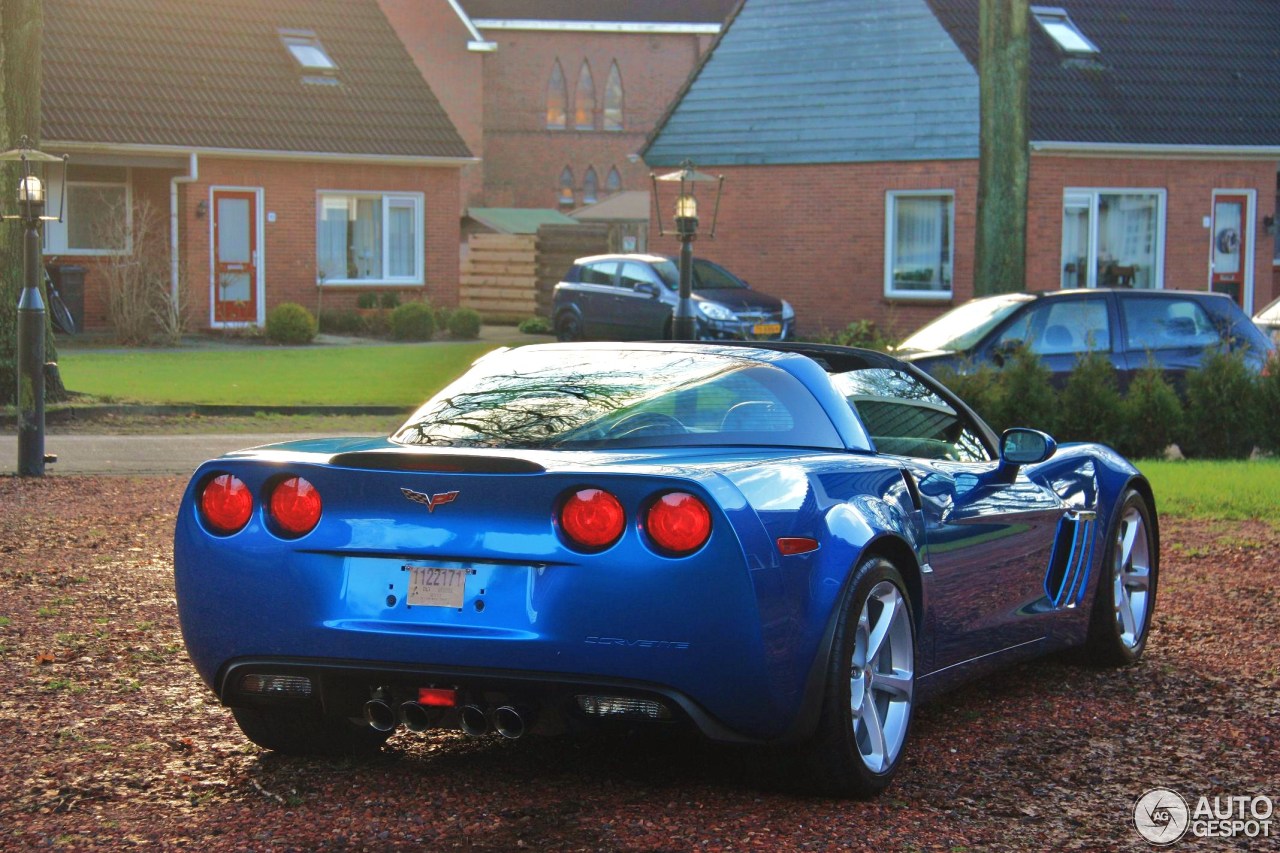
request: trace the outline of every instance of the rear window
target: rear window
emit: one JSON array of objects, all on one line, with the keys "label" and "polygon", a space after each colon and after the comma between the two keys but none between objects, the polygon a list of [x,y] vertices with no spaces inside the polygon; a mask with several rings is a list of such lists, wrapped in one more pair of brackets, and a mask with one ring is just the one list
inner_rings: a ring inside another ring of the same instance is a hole
[{"label": "rear window", "polygon": [[541,349],[527,347],[487,357],[416,412],[392,438],[402,444],[455,447],[570,449],[728,445],[755,445],[840,449],[843,445],[829,417],[804,385],[786,370],[754,360],[725,354],[563,347]]},{"label": "rear window", "polygon": [[1219,335],[1210,316],[1196,301],[1188,299],[1135,298],[1121,299],[1121,307],[1126,327],[1126,348],[1133,350],[1157,350],[1161,349],[1212,346],[1218,343]]}]

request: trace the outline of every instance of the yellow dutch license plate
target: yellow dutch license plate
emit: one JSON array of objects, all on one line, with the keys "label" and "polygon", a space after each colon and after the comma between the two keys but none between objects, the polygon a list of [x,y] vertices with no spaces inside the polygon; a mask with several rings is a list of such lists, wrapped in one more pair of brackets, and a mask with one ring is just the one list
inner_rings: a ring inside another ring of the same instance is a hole
[{"label": "yellow dutch license plate", "polygon": [[782,329],[781,324],[771,323],[754,324],[752,331],[756,335],[777,335],[781,333]]},{"label": "yellow dutch license plate", "polygon": [[406,601],[409,606],[435,606],[462,609],[464,598],[466,577],[475,570],[416,566],[405,566],[410,572],[410,584]]}]

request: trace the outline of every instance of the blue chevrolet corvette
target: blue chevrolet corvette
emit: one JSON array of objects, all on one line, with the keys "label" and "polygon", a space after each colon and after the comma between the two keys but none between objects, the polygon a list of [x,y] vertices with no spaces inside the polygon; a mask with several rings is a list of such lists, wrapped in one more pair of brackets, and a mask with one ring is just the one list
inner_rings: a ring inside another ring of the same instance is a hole
[{"label": "blue chevrolet corvette", "polygon": [[1133,466],[1105,446],[1056,443],[1033,429],[1012,429],[998,437],[970,408],[924,372],[882,353],[821,345],[777,343],[545,344],[491,353],[424,405],[391,437],[294,441],[232,453],[201,465],[184,495],[175,533],[176,587],[182,630],[195,667],[255,744],[290,754],[376,751],[395,729],[460,728],[469,735],[553,734],[611,723],[691,728],[714,740],[782,746],[818,789],[867,797],[885,788],[901,763],[916,705],[949,686],[1005,664],[1073,646],[1094,664],[1127,665],[1142,656],[1154,607],[1158,574],[1158,524],[1150,485]]}]

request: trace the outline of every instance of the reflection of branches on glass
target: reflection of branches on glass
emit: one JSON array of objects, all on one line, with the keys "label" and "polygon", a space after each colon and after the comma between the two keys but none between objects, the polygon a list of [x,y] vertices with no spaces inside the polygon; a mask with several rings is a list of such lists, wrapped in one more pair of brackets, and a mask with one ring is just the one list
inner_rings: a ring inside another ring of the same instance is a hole
[{"label": "reflection of branches on glass", "polygon": [[902,371],[884,368],[868,368],[831,376],[833,383],[847,397],[855,395],[904,400],[919,400],[943,407],[950,408],[935,392],[909,374]]},{"label": "reflection of branches on glass", "polygon": [[482,362],[416,413],[394,437],[400,443],[439,446],[513,447],[547,447],[609,439],[609,427],[633,413],[713,376],[741,367],[735,360],[696,358],[686,353],[628,352],[622,361],[617,354],[609,354],[615,361],[606,368],[587,373],[583,352],[515,352]]}]

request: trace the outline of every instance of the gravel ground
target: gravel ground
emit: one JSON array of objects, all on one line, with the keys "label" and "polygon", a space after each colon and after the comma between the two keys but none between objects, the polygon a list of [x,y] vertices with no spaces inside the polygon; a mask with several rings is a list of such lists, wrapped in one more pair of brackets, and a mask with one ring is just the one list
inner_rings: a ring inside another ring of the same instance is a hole
[{"label": "gravel ground", "polygon": [[[187,663],[174,611],[171,566],[172,516],[185,480],[57,477],[34,480],[0,477],[0,739],[9,753],[0,768],[0,849],[157,847],[217,850],[849,850],[1149,850],[1130,823],[1135,799],[1150,787],[1167,786],[1188,797],[1266,794],[1280,800],[1280,656],[1279,529],[1264,523],[1165,522],[1161,596],[1148,653],[1142,665],[1126,671],[1096,671],[1055,658],[1010,669],[920,710],[908,759],[894,786],[876,802],[847,802],[802,796],[774,782],[767,755],[677,738],[469,740],[455,734],[395,735],[381,757],[369,762],[284,759],[245,741]],[[1171,849],[1236,850],[1250,842],[1187,838]],[[1275,838],[1251,842],[1258,849],[1278,849]]]}]

